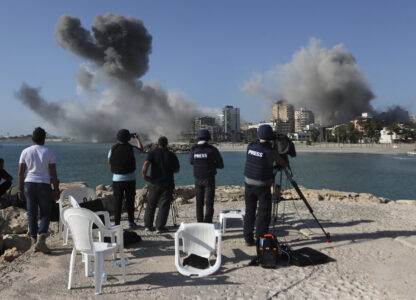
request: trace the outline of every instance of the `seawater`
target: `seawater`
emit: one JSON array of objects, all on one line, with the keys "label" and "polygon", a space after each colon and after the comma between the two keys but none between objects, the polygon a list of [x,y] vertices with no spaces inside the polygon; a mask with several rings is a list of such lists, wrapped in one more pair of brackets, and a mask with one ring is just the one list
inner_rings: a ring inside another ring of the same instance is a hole
[{"label": "seawater", "polygon": [[[385,197],[392,200],[405,199],[416,199],[416,158],[402,155],[357,154],[310,153],[298,153],[297,157],[290,159],[293,177],[298,184],[308,188],[319,189],[328,189],[360,193],[370,193],[380,197]],[[50,142],[45,145],[52,148],[56,155],[58,176],[61,182],[67,182],[82,181],[93,187],[99,184],[111,184],[112,175],[107,160],[107,156],[112,144],[98,144],[55,142]],[[243,178],[245,158],[245,152],[222,152],[225,168],[218,171],[216,179],[217,185],[244,185]],[[14,178],[13,185],[17,184],[18,159],[22,150],[32,144],[28,142],[1,142],[0,147],[0,157],[5,158],[5,168]],[[180,185],[186,185],[193,184],[193,170],[188,160],[188,154],[177,154],[181,167],[180,172],[175,175],[175,184]],[[136,153],[137,173],[137,188],[141,188],[146,184],[141,177],[141,169],[147,154]],[[284,175],[282,181],[285,187],[290,187]]]}]

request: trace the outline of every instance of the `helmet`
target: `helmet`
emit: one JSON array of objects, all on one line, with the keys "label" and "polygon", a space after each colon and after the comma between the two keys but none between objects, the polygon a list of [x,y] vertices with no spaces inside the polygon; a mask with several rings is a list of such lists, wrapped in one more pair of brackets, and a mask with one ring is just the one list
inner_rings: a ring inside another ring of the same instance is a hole
[{"label": "helmet", "polygon": [[260,139],[268,140],[272,140],[274,138],[273,131],[272,127],[270,125],[264,124],[259,127],[257,133],[257,137]]},{"label": "helmet", "polygon": [[117,134],[117,140],[123,143],[127,143],[130,140],[131,136],[129,130],[125,129],[120,129]]},{"label": "helmet", "polygon": [[207,140],[211,139],[210,132],[206,129],[203,129],[199,130],[199,131],[197,135],[197,139],[200,140],[200,139]]}]

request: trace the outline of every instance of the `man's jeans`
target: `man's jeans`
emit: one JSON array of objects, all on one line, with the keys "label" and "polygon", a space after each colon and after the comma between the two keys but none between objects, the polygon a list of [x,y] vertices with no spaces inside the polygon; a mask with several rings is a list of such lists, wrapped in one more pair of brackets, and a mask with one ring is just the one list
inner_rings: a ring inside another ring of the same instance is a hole
[{"label": "man's jeans", "polygon": [[[48,231],[50,221],[53,202],[52,190],[50,184],[40,183],[24,182],[24,193],[26,198],[29,228],[30,232],[30,236],[36,239],[38,234],[47,233]],[[39,228],[38,227],[38,208],[39,206],[41,220]]]},{"label": "man's jeans", "polygon": [[[196,207],[197,222],[213,223],[212,222],[214,211],[215,185],[215,176],[204,179],[199,179],[195,178]],[[206,203],[205,218],[204,217],[204,203]]]}]

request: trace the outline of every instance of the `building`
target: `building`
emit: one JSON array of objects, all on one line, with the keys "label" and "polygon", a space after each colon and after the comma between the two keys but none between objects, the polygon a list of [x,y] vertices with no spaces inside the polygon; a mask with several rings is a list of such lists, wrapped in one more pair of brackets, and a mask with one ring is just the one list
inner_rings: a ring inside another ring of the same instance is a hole
[{"label": "building", "polygon": [[212,141],[218,141],[220,138],[221,132],[221,128],[216,123],[216,119],[213,117],[206,116],[202,117],[198,117],[193,119],[192,124],[192,138],[196,138],[198,131],[202,129],[206,129],[210,132]]},{"label": "building", "polygon": [[394,142],[394,141],[398,139],[398,137],[396,133],[392,131],[389,131],[386,127],[382,127],[384,128],[380,131],[380,136],[379,143],[382,144],[390,144]]},{"label": "building", "polygon": [[289,104],[284,99],[272,104],[271,108],[272,114],[272,119],[276,124],[276,130],[280,133],[285,134],[289,133],[293,133],[295,129],[294,122],[295,118],[294,117],[294,109],[293,105]]},{"label": "building", "polygon": [[312,111],[304,109],[305,108],[300,108],[300,110],[295,111],[294,115],[295,123],[295,132],[299,132],[303,130],[306,126],[314,123],[315,121],[314,115]]},{"label": "building", "polygon": [[232,106],[225,106],[223,110],[223,129],[224,139],[230,141],[234,142],[238,142],[241,140],[240,117],[240,110],[239,108],[235,108]]},{"label": "building", "polygon": [[411,122],[415,124],[416,124],[416,115],[411,115],[413,116],[409,116],[410,123]]}]

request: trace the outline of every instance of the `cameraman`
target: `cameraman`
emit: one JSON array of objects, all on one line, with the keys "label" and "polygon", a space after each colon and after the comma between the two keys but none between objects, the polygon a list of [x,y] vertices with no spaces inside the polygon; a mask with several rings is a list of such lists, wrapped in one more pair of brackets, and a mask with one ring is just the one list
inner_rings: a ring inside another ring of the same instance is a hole
[{"label": "cameraman", "polygon": [[[257,135],[257,141],[248,145],[247,149],[245,169],[245,200],[246,212],[244,220],[244,238],[247,246],[255,246],[255,240],[253,236],[254,225],[256,225],[256,237],[267,233],[271,217],[272,204],[271,199],[271,187],[274,181],[273,166],[275,161],[280,167],[287,167],[287,163],[278,153],[277,148],[274,148],[271,141],[275,139],[272,127],[268,125],[261,125],[258,130]],[[256,217],[257,201],[259,201],[257,219]]]},{"label": "cameraman", "polygon": [[108,154],[108,163],[110,164],[113,175],[113,191],[115,202],[115,225],[119,225],[121,220],[122,202],[125,196],[129,223],[128,226],[131,230],[137,227],[134,221],[134,207],[136,188],[136,179],[135,177],[136,163],[134,155],[133,148],[136,148],[129,143],[130,137],[134,137],[137,143],[137,150],[144,151],[140,139],[136,133],[131,134],[127,129],[120,129],[117,134],[117,138],[118,142],[114,145],[112,147]]}]

